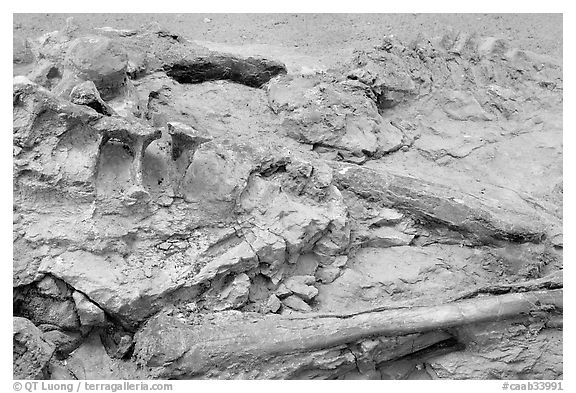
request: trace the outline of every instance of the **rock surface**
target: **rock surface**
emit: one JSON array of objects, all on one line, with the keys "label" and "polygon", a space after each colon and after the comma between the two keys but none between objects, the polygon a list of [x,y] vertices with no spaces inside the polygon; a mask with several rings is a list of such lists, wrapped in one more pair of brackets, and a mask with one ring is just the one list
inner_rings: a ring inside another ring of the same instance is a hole
[{"label": "rock surface", "polygon": [[13,355],[14,379],[46,379],[48,376],[48,364],[54,352],[55,348],[52,344],[46,341],[42,338],[41,331],[31,322],[25,318],[13,317]]},{"label": "rock surface", "polygon": [[322,55],[286,53],[287,66],[256,49],[214,44],[205,47],[156,24],[133,29],[100,28],[89,33],[69,22],[65,29],[15,43],[13,96],[14,374],[17,378],[88,379],[164,378],[261,379],[562,379],[562,351],[562,118],[563,80],[561,59],[514,47],[505,39],[451,31],[436,37],[400,41],[391,34],[326,66]]}]

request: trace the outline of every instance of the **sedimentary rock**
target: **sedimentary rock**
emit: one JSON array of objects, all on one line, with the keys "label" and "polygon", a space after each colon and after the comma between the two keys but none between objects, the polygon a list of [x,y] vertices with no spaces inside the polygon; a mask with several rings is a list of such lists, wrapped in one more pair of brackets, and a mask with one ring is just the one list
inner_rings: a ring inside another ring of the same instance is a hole
[{"label": "sedimentary rock", "polygon": [[378,112],[375,104],[360,87],[347,85],[343,82],[322,80],[316,77],[303,77],[286,76],[274,79],[268,88],[269,101],[274,112],[282,116],[282,126],[287,135],[301,142],[320,147],[330,147],[343,150],[345,154],[379,156],[402,147],[403,136],[401,132],[382,119]]},{"label": "sedimentary rock", "polygon": [[75,303],[76,308],[80,322],[84,326],[96,326],[105,324],[106,319],[103,311],[97,306],[90,301],[86,296],[76,290],[72,295]]},{"label": "sedimentary rock", "polygon": [[505,40],[455,34],[403,44],[388,36],[373,50],[357,51],[352,58],[320,73],[291,74],[276,60],[212,52],[156,25],[135,30],[99,29],[95,35],[81,36],[70,22],[64,30],[19,44],[14,58],[22,72],[13,82],[14,220],[14,373],[19,378],[293,378],[297,379],[562,378],[562,66],[556,60],[510,47]]},{"label": "sedimentary rock", "polygon": [[[165,315],[160,315],[150,320],[145,328],[136,336],[136,355],[140,362],[161,376],[174,378],[210,376],[227,378],[250,375],[262,378],[276,378],[289,377],[301,367],[305,367],[309,353],[352,343],[369,337],[382,336],[390,337],[421,333],[489,321],[504,321],[532,311],[551,309],[562,310],[562,293],[557,291],[504,295],[477,299],[428,308],[386,310],[360,313],[345,318],[326,315],[319,318],[313,315],[301,317],[284,317],[272,316],[264,318],[255,315],[229,314],[216,314],[212,317],[208,317],[204,323],[198,321],[191,325]],[[279,359],[285,356],[289,359],[282,370],[261,363]],[[230,327],[217,323],[223,319],[234,320],[234,326]],[[168,331],[171,333],[160,338],[158,331]],[[246,361],[253,366],[246,370]]]},{"label": "sedimentary rock", "polygon": [[13,317],[13,363],[14,371],[13,375],[15,379],[44,379],[48,376],[47,369],[48,364],[55,350],[54,346],[42,338],[41,331],[31,322],[25,318]]}]

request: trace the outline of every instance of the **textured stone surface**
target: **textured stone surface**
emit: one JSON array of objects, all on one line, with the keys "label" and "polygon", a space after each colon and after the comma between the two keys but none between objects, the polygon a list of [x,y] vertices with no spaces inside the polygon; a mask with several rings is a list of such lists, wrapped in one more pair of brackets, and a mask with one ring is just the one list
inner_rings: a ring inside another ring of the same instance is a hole
[{"label": "textured stone surface", "polygon": [[106,318],[103,311],[96,305],[89,300],[86,296],[79,292],[75,291],[72,296],[74,300],[77,312],[81,325],[88,326],[96,326],[105,324]]},{"label": "textured stone surface", "polygon": [[306,312],[311,311],[311,307],[300,297],[295,295],[291,295],[282,300],[283,304],[293,310],[301,312]]},{"label": "textured stone surface", "polygon": [[47,367],[55,349],[54,345],[46,341],[42,338],[41,331],[31,322],[25,318],[13,317],[13,373],[14,379],[44,379],[48,376]]},{"label": "textured stone surface", "polygon": [[[378,43],[352,51],[326,66],[323,55],[269,47],[253,48],[207,42],[206,47],[156,24],[134,28],[105,27],[89,32],[69,19],[64,29],[15,43],[13,95],[14,373],[22,378],[83,379],[165,378],[402,379],[562,379],[562,367],[562,117],[563,81],[561,60],[522,49],[503,39],[455,31],[405,42],[380,33]],[[281,52],[287,67],[270,55]]]}]

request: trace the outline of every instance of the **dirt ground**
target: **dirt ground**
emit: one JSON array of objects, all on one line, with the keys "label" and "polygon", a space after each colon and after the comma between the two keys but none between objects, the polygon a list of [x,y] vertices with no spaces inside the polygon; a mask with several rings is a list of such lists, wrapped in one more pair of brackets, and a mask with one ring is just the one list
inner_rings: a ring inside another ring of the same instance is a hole
[{"label": "dirt ground", "polygon": [[369,48],[379,43],[382,36],[392,34],[405,42],[421,34],[432,36],[440,35],[447,30],[461,30],[481,35],[507,38],[516,47],[550,55],[562,59],[563,33],[563,18],[561,14],[13,14],[14,37],[36,37],[44,33],[61,29],[68,17],[73,16],[76,23],[84,30],[89,31],[97,27],[108,26],[121,29],[131,29],[155,21],[192,40],[206,41],[237,45],[267,44],[295,49],[304,55],[323,53],[323,57],[337,57],[350,48]]}]

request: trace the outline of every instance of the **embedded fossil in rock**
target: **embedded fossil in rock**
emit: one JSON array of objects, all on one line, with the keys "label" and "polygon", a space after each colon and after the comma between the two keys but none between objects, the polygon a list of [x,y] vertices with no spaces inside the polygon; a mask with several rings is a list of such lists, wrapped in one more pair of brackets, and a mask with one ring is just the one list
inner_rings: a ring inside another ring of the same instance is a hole
[{"label": "embedded fossil in rock", "polygon": [[136,200],[148,197],[148,193],[144,188],[143,184],[142,165],[143,156],[148,145],[155,140],[161,138],[161,131],[149,127],[148,125],[135,121],[130,122],[125,119],[117,117],[104,117],[97,122],[94,126],[95,129],[101,131],[103,135],[101,145],[102,146],[112,140],[121,142],[129,148],[133,156],[130,168],[130,173],[133,184],[127,192],[127,197]]},{"label": "embedded fossil in rock", "polygon": [[75,104],[88,106],[96,111],[105,115],[111,116],[115,114],[114,110],[107,105],[105,101],[103,101],[96,87],[92,81],[86,81],[75,86],[70,93],[70,101]]},{"label": "embedded fossil in rock", "polygon": [[191,155],[188,159],[191,161],[193,154],[200,145],[211,140],[208,136],[203,136],[191,127],[181,123],[173,122],[167,123],[168,128],[168,132],[172,139],[172,160],[176,161],[183,153],[185,151],[190,151]]},{"label": "embedded fossil in rock", "polygon": [[84,36],[70,24],[64,31],[51,33],[29,43],[32,56],[19,59],[18,66],[31,62],[24,75],[13,78],[14,186],[14,374],[20,378],[329,378],[411,378],[417,365],[427,378],[562,378],[562,326],[562,123],[562,66],[556,59],[509,47],[504,40],[449,33],[437,39],[420,39],[406,44],[389,37],[372,50],[357,51],[350,60],[317,74],[289,75],[281,62],[258,57],[212,52],[156,25],[136,30],[101,29]]},{"label": "embedded fossil in rock", "polygon": [[[150,143],[161,137],[161,131],[152,128],[148,125],[135,119],[130,120],[116,115],[102,117],[75,107],[69,107],[67,102],[52,95],[48,92],[28,80],[19,78],[14,87],[14,95],[15,107],[22,107],[22,112],[31,117],[30,124],[39,121],[39,117],[49,112],[56,114],[62,113],[62,108],[69,110],[70,121],[61,132],[64,137],[75,132],[77,127],[86,128],[96,146],[90,147],[90,141],[80,141],[85,145],[77,147],[82,149],[87,148],[94,151],[91,163],[86,165],[90,173],[94,173],[100,158],[102,146],[111,141],[121,142],[129,149],[133,157],[130,167],[130,175],[133,183],[126,195],[130,198],[138,199],[147,195],[142,183],[142,162],[144,152]],[[22,139],[17,143],[21,149],[28,149],[31,143],[35,144],[40,142],[41,135],[24,134],[35,130],[24,125],[16,134],[17,139],[22,134]],[[44,99],[38,102],[35,98],[44,95]],[[48,119],[43,119],[44,123],[49,124]],[[82,105],[91,105],[82,103]]]},{"label": "embedded fossil in rock", "polygon": [[[494,321],[498,322],[541,309],[558,311],[562,309],[562,291],[537,291],[496,296],[427,308],[390,309],[345,316],[322,315],[317,317],[313,313],[302,317],[255,316],[229,315],[232,325],[218,326],[209,317],[190,326],[177,319],[163,314],[152,318],[136,337],[136,357],[155,374],[161,377],[184,378],[219,372],[223,375],[257,376],[261,378],[278,378],[278,365],[265,362],[282,360],[284,366],[280,375],[294,377],[306,369],[311,356],[328,348],[338,348],[371,337],[399,337],[445,330],[471,324],[478,324]],[[177,354],[165,351],[176,342],[183,343]],[[387,350],[399,358],[402,351],[389,344]],[[160,336],[157,332],[165,330],[171,331],[171,336]],[[245,361],[255,365],[250,370],[244,368]]]}]

